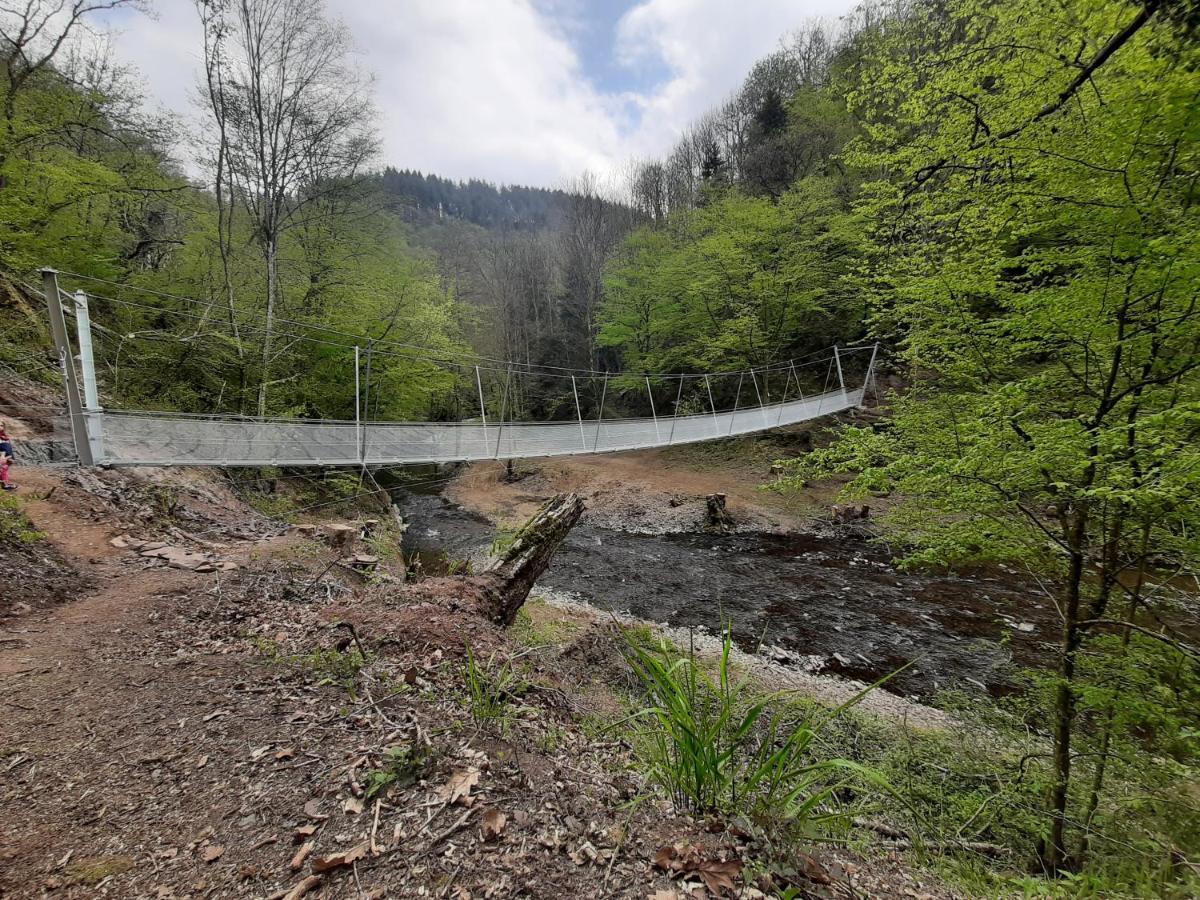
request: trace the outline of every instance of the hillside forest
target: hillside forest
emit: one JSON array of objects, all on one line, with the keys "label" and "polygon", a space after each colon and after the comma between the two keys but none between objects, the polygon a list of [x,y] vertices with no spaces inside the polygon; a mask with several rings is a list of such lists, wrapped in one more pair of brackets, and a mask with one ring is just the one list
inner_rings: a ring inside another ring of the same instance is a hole
[{"label": "hillside forest", "polygon": [[[888,497],[887,537],[914,569],[1004,565],[1037,575],[1059,619],[1051,668],[1033,671],[989,714],[1039,741],[1040,750],[986,771],[945,768],[945,788],[962,808],[940,810],[957,838],[1000,842],[1016,851],[1016,869],[1072,896],[1186,895],[1200,883],[1200,650],[1165,624],[1175,620],[1164,585],[1196,585],[1200,548],[1200,5],[1190,0],[868,0],[847,17],[797,29],[658,159],[631,161],[619,178],[586,173],[555,189],[451,180],[381,157],[368,78],[355,67],[349,33],[310,0],[195,0],[203,31],[203,79],[194,92],[201,130],[148,111],[136,73],[122,68],[88,28],[97,10],[126,6],[126,0],[27,1],[0,9],[1,371],[58,384],[42,316],[19,287],[40,284],[39,267],[58,268],[63,287],[89,291],[102,396],[116,408],[353,419],[356,344],[362,352],[366,416],[380,420],[453,420],[500,412],[515,420],[573,419],[572,375],[577,376],[582,416],[647,414],[647,374],[658,412],[703,409],[702,397],[666,385],[662,373],[733,372],[801,359],[829,346],[881,342],[881,418],[831,434],[814,452],[780,462],[770,489],[787,493],[836,475],[850,498]],[[995,891],[1004,876],[973,862],[975,882]],[[714,379],[719,406],[734,403],[734,379]]]}]

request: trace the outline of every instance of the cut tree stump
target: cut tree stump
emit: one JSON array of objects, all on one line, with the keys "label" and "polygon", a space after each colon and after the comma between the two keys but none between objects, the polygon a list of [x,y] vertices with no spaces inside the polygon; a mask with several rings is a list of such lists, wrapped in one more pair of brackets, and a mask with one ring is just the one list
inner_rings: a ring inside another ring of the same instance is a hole
[{"label": "cut tree stump", "polygon": [[709,527],[724,532],[733,529],[733,520],[726,509],[726,495],[722,493],[716,493],[706,496],[706,520]]}]

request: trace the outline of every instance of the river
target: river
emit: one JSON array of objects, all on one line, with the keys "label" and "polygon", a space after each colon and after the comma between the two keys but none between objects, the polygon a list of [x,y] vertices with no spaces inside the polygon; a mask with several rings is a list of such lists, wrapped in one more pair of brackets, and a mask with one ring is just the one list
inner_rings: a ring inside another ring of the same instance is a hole
[{"label": "river", "polygon": [[[853,534],[813,533],[782,535],[752,533],[643,535],[580,524],[571,532],[538,586],[567,593],[600,609],[620,611],[651,622],[716,631],[727,621],[743,649],[767,644],[773,656],[809,670],[873,682],[916,658],[915,664],[887,683],[886,690],[925,699],[946,688],[997,695],[1012,691],[1014,668],[1041,664],[1051,657],[1057,624],[1053,604],[1035,584],[1004,571],[957,574],[912,573],[898,569],[885,548]],[[490,522],[436,495],[408,494],[399,502],[409,526],[404,543],[406,552],[420,554],[427,571],[437,572],[439,559],[468,557],[488,548],[496,533]]]}]

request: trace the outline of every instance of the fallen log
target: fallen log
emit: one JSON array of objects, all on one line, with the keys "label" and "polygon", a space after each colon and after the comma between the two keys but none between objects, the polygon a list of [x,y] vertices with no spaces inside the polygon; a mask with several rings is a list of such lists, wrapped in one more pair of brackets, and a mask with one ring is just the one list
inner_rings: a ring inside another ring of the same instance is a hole
[{"label": "fallen log", "polygon": [[492,621],[505,625],[511,625],[537,579],[544,573],[558,547],[582,514],[585,505],[576,493],[559,494],[548,502],[518,533],[515,539],[503,553],[491,561],[475,579],[481,588],[486,606],[482,611]]},{"label": "fallen log", "polygon": [[465,642],[476,648],[486,647],[499,637],[492,625],[511,626],[537,579],[544,573],[557,549],[582,514],[584,506],[579,496],[571,492],[553,497],[520,530],[511,544],[476,574],[425,578],[402,585],[377,585],[365,601],[348,606],[340,603],[325,613],[331,621],[355,625],[365,633],[402,636],[408,642],[422,642],[450,651],[461,650]]}]

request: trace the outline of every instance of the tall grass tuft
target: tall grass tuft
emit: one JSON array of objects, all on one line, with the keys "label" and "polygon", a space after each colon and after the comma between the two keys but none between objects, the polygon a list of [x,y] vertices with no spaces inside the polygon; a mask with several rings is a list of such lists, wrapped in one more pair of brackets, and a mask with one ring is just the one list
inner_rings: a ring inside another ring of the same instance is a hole
[{"label": "tall grass tuft", "polygon": [[882,776],[854,761],[817,756],[813,745],[823,726],[833,717],[862,699],[869,689],[830,713],[797,719],[786,714],[780,702],[786,694],[762,692],[746,677],[731,673],[732,634],[726,626],[714,677],[703,669],[692,652],[684,654],[663,639],[656,643],[627,639],[626,656],[646,693],[647,704],[634,718],[645,723],[639,743],[649,778],[665,792],[678,812],[747,815],[808,832],[841,817],[832,803],[837,790],[864,779],[879,784]]},{"label": "tall grass tuft", "polygon": [[514,710],[510,709],[510,701],[528,687],[515,670],[512,660],[506,660],[497,666],[494,652],[483,665],[476,658],[469,643],[466,643],[466,661],[463,673],[472,717],[480,724],[498,723],[502,728]]}]

